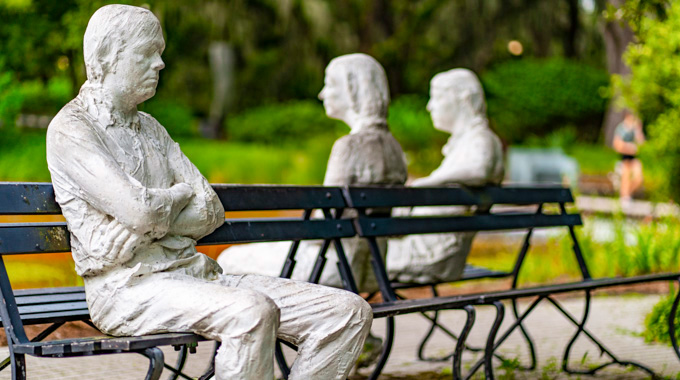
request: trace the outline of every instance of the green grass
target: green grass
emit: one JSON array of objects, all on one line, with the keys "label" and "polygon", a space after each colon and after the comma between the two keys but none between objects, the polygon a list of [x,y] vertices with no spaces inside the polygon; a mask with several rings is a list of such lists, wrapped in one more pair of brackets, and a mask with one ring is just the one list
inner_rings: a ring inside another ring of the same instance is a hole
[{"label": "green grass", "polygon": [[[269,146],[196,138],[182,138],[177,140],[182,150],[206,177],[212,183],[259,183],[322,184],[328,157],[333,141],[327,138],[306,142],[301,147],[291,146]],[[24,131],[0,140],[0,181],[51,181],[46,162],[45,131]]]}]

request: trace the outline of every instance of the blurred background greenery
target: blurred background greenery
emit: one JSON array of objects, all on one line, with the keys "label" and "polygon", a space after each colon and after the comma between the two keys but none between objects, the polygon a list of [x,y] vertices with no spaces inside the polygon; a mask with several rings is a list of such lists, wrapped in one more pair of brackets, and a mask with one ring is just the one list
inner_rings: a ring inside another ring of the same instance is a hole
[{"label": "blurred background greenery", "polygon": [[[610,169],[614,165],[603,144],[602,127],[611,92],[606,50],[607,0],[532,1],[402,0],[203,0],[190,3],[176,0],[116,1],[150,8],[161,20],[167,45],[163,57],[168,67],[162,71],[157,96],[140,107],[157,118],[212,181],[310,184],[321,182],[332,141],[348,131],[342,123],[328,119],[316,97],[323,84],[324,67],[335,56],[360,51],[374,56],[387,70],[393,99],[389,121],[395,135],[408,153],[411,175],[420,177],[435,168],[441,159],[439,151],[448,136],[433,130],[426,108],[429,81],[434,74],[455,67],[469,67],[478,73],[486,90],[490,123],[506,144],[545,144],[596,146]],[[0,0],[0,117],[3,135],[0,139],[0,180],[50,180],[43,161],[40,131],[14,127],[41,126],[39,116],[52,116],[75,95],[85,79],[81,40],[89,18],[97,8],[112,1],[66,0]],[[215,104],[217,81],[211,48],[222,45],[229,61],[228,97]],[[581,164],[586,172],[594,170],[587,159]]]},{"label": "blurred background greenery", "polygon": [[[45,159],[45,131],[51,117],[76,94],[85,79],[81,40],[90,17],[97,8],[112,2],[145,6],[161,20],[167,47],[157,95],[139,108],[157,117],[210,182],[321,184],[333,140],[348,132],[347,125],[327,118],[317,96],[323,84],[324,68],[333,57],[358,51],[372,55],[386,68],[392,100],[389,112],[389,126],[407,154],[411,178],[426,175],[441,162],[441,148],[448,136],[433,129],[426,107],[430,78],[438,72],[461,66],[476,71],[486,92],[490,124],[507,147],[556,148],[577,160],[582,180],[569,184],[578,192],[614,195],[609,181],[619,156],[609,148],[614,127],[620,122],[624,105],[642,117],[649,140],[641,151],[645,174],[644,197],[657,201],[680,200],[680,4],[666,0],[200,0],[189,2],[179,0],[0,0],[0,181],[50,181]],[[604,242],[594,238],[593,218],[586,219],[586,228],[580,233],[585,255],[600,276],[627,275],[677,270],[680,245],[680,222],[676,217],[650,222],[630,222],[617,215],[605,217],[614,237]],[[543,244],[525,265],[525,281],[560,281],[577,276],[576,265],[568,263],[568,247],[562,235]],[[50,264],[9,260],[17,279],[25,279],[27,286],[40,286],[47,272],[49,285],[72,285],[82,283],[62,256]],[[507,249],[496,245],[471,256],[471,263],[501,267],[512,265]],[[668,309],[670,300],[660,304],[647,322],[647,339],[660,340],[668,335],[661,311]],[[607,183],[606,189],[585,185]]]}]

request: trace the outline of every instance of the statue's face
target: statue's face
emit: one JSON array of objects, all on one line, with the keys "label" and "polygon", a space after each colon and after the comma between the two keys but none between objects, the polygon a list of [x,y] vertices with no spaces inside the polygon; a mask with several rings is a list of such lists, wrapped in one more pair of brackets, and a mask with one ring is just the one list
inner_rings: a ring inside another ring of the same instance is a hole
[{"label": "statue's face", "polygon": [[349,95],[342,84],[342,79],[339,74],[337,69],[333,70],[331,66],[326,72],[324,80],[324,86],[318,96],[323,103],[327,116],[334,119],[345,120],[348,112],[350,110],[351,106]]},{"label": "statue's face", "polygon": [[452,91],[446,89],[440,86],[432,85],[430,91],[430,98],[426,107],[430,114],[435,128],[444,132],[451,133],[455,119],[455,115],[457,111],[457,99],[453,96]]},{"label": "statue's face", "polygon": [[103,83],[105,88],[109,89],[119,96],[125,97],[128,100],[139,104],[149,99],[155,95],[157,85],[159,78],[159,71],[165,67],[164,63],[160,57],[166,45],[162,36],[159,32],[153,39],[151,43],[142,45],[131,43],[122,51],[118,55],[114,71],[105,74]]}]

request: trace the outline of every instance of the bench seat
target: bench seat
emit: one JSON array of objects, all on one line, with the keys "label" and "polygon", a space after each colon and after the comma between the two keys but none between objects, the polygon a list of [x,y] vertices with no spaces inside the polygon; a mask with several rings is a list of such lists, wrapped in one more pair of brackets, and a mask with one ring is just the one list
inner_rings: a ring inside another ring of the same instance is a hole
[{"label": "bench seat", "polygon": [[660,281],[677,281],[680,276],[677,272],[643,275],[632,277],[619,277],[595,279],[552,285],[541,286],[492,292],[474,293],[464,295],[418,299],[399,300],[394,302],[386,302],[378,304],[372,304],[374,318],[378,318],[418,312],[456,309],[460,309],[468,305],[478,305],[493,304],[494,302],[529,297],[542,296],[546,297],[554,294],[588,290],[594,290],[602,288]]},{"label": "bench seat", "polygon": [[158,346],[171,345],[193,345],[201,341],[205,341],[206,338],[190,333],[166,333],[133,337],[124,337],[102,336],[73,339],[56,340],[43,342],[34,342],[14,344],[14,352],[20,354],[27,354],[37,356],[49,356],[56,357],[90,355],[107,352],[115,353],[124,352],[134,352]]}]

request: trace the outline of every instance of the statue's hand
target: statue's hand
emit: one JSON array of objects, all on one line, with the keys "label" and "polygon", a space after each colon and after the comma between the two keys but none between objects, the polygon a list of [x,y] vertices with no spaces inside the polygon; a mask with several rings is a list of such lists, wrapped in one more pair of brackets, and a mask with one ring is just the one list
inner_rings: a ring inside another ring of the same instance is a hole
[{"label": "statue's hand", "polygon": [[115,263],[123,263],[128,261],[133,256],[135,249],[144,243],[144,235],[142,235],[132,232],[123,225],[115,220],[113,220],[108,225],[104,236],[102,249],[101,252],[106,260]]}]

